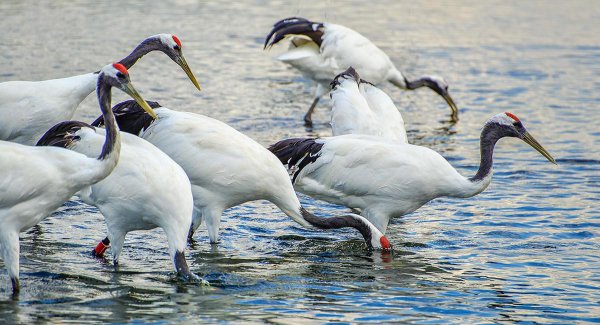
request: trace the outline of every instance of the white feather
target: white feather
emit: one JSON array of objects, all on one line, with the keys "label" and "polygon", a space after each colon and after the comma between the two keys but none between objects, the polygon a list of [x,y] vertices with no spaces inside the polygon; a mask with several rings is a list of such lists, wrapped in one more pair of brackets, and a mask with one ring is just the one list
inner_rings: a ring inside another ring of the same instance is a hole
[{"label": "white feather", "polygon": [[306,166],[299,174],[294,185],[297,190],[315,198],[361,210],[363,215],[384,233],[390,218],[403,215],[414,211],[432,199],[441,196],[468,197],[480,192],[489,184],[492,175],[478,183],[472,183],[460,174],[442,157],[436,152],[427,148],[408,144],[398,144],[382,141],[379,137],[360,135],[344,135],[316,140],[324,144],[321,150],[321,156],[313,163]]},{"label": "white feather", "polygon": [[224,123],[202,115],[175,111],[163,107],[155,110],[159,118],[141,136],[161,149],[181,166],[187,173],[191,183],[197,217],[193,221],[194,229],[199,227],[202,216],[206,220],[211,242],[218,241],[218,228],[221,215],[224,209],[252,200],[265,199],[274,203],[297,222],[304,226],[310,226],[299,214],[300,205],[285,169],[276,157],[258,143]]},{"label": "white feather", "polygon": [[78,105],[95,89],[98,75],[90,73],[82,75],[66,78],[41,81],[12,81],[0,83],[0,140],[15,142],[28,145],[34,145],[48,128],[62,121],[71,119]]},{"label": "white feather", "polygon": [[[184,252],[187,236],[192,221],[193,201],[190,182],[182,168],[163,152],[147,141],[136,136],[122,132],[121,157],[112,173],[103,180],[81,191],[79,195],[84,202],[99,208],[106,220],[114,261],[118,260],[125,235],[130,231],[152,229],[160,226],[166,233],[169,245],[169,253],[173,261],[176,251]],[[69,149],[92,157],[97,156],[105,137],[103,129],[83,128],[75,134],[81,138]]]}]

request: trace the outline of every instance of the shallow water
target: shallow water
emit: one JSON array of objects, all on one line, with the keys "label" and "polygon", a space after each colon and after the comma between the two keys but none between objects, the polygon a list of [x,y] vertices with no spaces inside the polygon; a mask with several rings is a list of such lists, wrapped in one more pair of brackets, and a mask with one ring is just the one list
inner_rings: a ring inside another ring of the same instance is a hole
[{"label": "shallow water", "polygon": [[[144,37],[161,32],[174,33],[183,41],[186,58],[204,89],[199,93],[176,66],[161,54],[149,54],[131,70],[132,81],[145,97],[174,109],[198,112],[224,121],[265,145],[289,136],[329,135],[327,101],[319,104],[312,133],[305,130],[300,117],[311,102],[312,85],[292,69],[271,59],[274,53],[262,52],[263,38],[277,19],[293,15],[344,24],[358,30],[382,47],[408,76],[435,74],[444,76],[461,111],[459,124],[447,124],[449,108],[431,91],[403,92],[384,85],[403,112],[411,142],[436,149],[466,176],[477,170],[479,129],[488,117],[507,110],[519,116],[530,131],[557,159],[559,166],[552,165],[531,148],[512,138],[497,145],[494,181],[485,192],[471,199],[438,199],[389,225],[387,236],[396,247],[393,255],[368,251],[355,231],[315,232],[302,229],[268,202],[253,202],[226,211],[221,227],[221,243],[212,248],[202,227],[187,254],[192,270],[211,282],[211,288],[184,284],[174,280],[166,249],[166,236],[159,230],[129,233],[118,270],[108,263],[91,258],[88,253],[104,235],[105,227],[99,211],[74,199],[52,216],[22,235],[21,272],[22,290],[19,301],[10,300],[10,282],[0,262],[0,323],[61,322],[135,322],[228,321],[291,323],[304,322],[507,323],[575,323],[600,322],[600,259],[599,255],[600,197],[600,37],[598,31],[600,4],[594,1],[485,1],[451,1],[426,4],[409,1],[301,2],[264,1],[228,4],[180,0],[150,5],[142,1],[112,2],[63,1],[43,2],[7,0],[0,2],[0,81],[51,79],[93,71],[126,55]],[[98,115],[96,99],[91,95],[79,109],[76,118],[88,122]],[[323,214],[340,213],[346,209],[302,197],[303,204]],[[113,103],[125,98],[123,94],[114,93]]]}]

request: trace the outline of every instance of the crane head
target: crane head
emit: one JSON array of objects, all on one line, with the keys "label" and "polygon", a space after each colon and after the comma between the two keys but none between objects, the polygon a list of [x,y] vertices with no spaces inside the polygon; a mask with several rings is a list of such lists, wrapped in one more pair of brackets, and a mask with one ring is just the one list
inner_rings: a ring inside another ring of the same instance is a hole
[{"label": "crane head", "polygon": [[497,135],[498,138],[505,137],[516,137],[524,141],[536,150],[551,162],[556,164],[555,160],[545,148],[527,131],[518,117],[510,112],[504,112],[506,113],[501,113],[491,118],[486,124],[486,126],[491,126]]},{"label": "crane head", "polygon": [[102,68],[98,77],[99,83],[104,83],[121,90],[138,102],[140,106],[152,116],[157,119],[156,113],[154,111],[146,102],[132,85],[129,76],[128,70],[121,63],[113,63]]},{"label": "crane head", "polygon": [[168,56],[183,69],[186,74],[191,81],[198,90],[202,90],[195,76],[186,61],[183,55],[182,50],[182,44],[178,37],[174,35],[170,34],[158,34],[149,38],[157,40],[160,42],[150,42],[152,43],[159,44],[157,48]]},{"label": "crane head", "polygon": [[458,121],[458,109],[452,98],[449,93],[448,88],[449,88],[448,84],[445,79],[439,76],[431,75],[433,76],[426,76],[421,78],[421,80],[425,86],[431,89],[439,95],[443,97],[451,109],[451,117],[453,122]]}]

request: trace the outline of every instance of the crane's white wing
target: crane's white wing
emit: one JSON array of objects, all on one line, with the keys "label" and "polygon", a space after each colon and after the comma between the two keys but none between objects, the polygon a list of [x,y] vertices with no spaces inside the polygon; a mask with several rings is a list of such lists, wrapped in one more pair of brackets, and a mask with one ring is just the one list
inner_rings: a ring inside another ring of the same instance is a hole
[{"label": "crane's white wing", "polygon": [[[255,197],[260,189],[277,188],[282,179],[287,179],[287,173],[276,157],[258,143],[224,123],[202,115],[184,112],[176,112],[163,107],[155,110],[159,118],[144,132],[142,136],[165,152],[182,166],[188,175],[195,190],[204,189],[204,199],[227,200],[229,204],[239,204]],[[229,198],[223,198],[219,189],[231,194]],[[282,183],[282,192],[287,187]]]},{"label": "crane's white wing", "polygon": [[[0,204],[0,223],[6,226],[10,225],[19,231],[34,225],[43,219],[47,214],[61,205],[66,201],[90,179],[98,169],[99,161],[62,148],[50,147],[33,147],[7,142],[0,142]],[[27,218],[19,219],[25,215]]]},{"label": "crane's white wing", "polygon": [[427,148],[406,144],[395,144],[381,141],[377,137],[354,135],[346,135],[316,140],[324,143],[319,158],[313,163],[308,165],[301,171],[295,184],[296,188],[302,192],[312,196],[348,206],[361,208],[366,206],[365,201],[371,206],[376,206],[378,202],[391,206],[404,213],[412,212],[423,204],[436,197],[445,195],[448,191],[447,183],[463,182],[464,178],[439,154]]},{"label": "crane's white wing", "polygon": [[401,114],[389,96],[384,92],[371,84],[362,82],[359,87],[361,93],[367,102],[373,116],[375,117],[375,121],[369,124],[375,128],[368,128],[367,125],[361,134],[367,134],[376,135],[398,143],[408,143],[404,122]]},{"label": "crane's white wing", "polygon": [[359,90],[358,85],[354,79],[341,79],[340,82],[331,92],[332,105],[331,116],[331,121],[332,131],[334,136],[348,134],[368,134],[377,135],[378,126],[377,123],[378,119],[370,109],[368,103]]},{"label": "crane's white wing", "polygon": [[12,81],[0,83],[0,140],[4,140],[29,145],[34,145],[47,129],[60,122],[71,118],[77,106],[96,88],[97,74],[90,73],[83,75],[66,78],[41,81]]},{"label": "crane's white wing", "polygon": [[329,23],[325,23],[324,28],[323,41],[321,47],[321,53],[324,61],[328,62],[333,72],[329,79],[345,70],[351,66],[360,74],[362,78],[377,85],[386,80],[388,74],[394,67],[388,56],[374,44],[364,36],[353,30],[344,26]]},{"label": "crane's white wing", "polygon": [[[191,215],[192,203],[189,179],[181,167],[162,151],[144,139],[121,131],[121,152],[119,161],[110,175],[103,180],[84,189],[79,194],[84,202],[106,209],[111,209],[111,213],[120,214],[124,221],[134,222],[142,217],[157,226],[159,219],[168,215],[179,217],[187,215],[191,224]],[[101,128],[94,130],[87,128],[83,128],[76,134],[81,138],[73,144],[70,149],[92,157],[98,156],[105,139],[105,130]],[[124,225],[123,229],[144,229],[144,225],[138,224]]]}]

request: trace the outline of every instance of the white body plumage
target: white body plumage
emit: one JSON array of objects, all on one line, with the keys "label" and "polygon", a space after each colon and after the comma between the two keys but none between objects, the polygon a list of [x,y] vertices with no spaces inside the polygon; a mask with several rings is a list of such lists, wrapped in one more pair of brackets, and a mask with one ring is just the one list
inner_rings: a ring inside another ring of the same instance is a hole
[{"label": "white body plumage", "polygon": [[[480,146],[481,158],[478,171],[473,177],[467,178],[458,173],[440,154],[428,148],[404,143],[395,143],[391,141],[382,141],[381,137],[366,135],[343,135],[320,139],[304,139],[300,138],[283,140],[273,145],[269,148],[293,174],[294,185],[297,190],[313,197],[361,210],[361,215],[368,219],[381,231],[385,233],[390,218],[397,217],[414,211],[434,198],[446,196],[464,198],[479,194],[490,184],[493,172],[493,152],[496,142],[504,137],[515,137],[523,140],[539,152],[551,162],[556,163],[553,157],[530,135],[517,117],[508,111],[494,116],[485,123],[480,135]],[[314,158],[305,162],[309,155]]]},{"label": "white body plumage", "polygon": [[[101,181],[81,190],[78,195],[86,203],[98,207],[104,216],[108,230],[108,235],[114,260],[117,261],[127,232],[137,230],[144,230],[161,227],[167,235],[170,256],[173,262],[177,251],[184,252],[187,241],[187,234],[192,222],[193,201],[189,179],[181,167],[163,152],[147,141],[133,135],[121,132],[122,143],[120,160],[111,174]],[[97,156],[105,137],[103,129],[82,128],[73,135],[81,138],[68,148],[91,157]]]},{"label": "white body plumage", "polygon": [[458,117],[458,110],[448,92],[448,86],[443,78],[436,76],[424,76],[412,81],[408,80],[395,66],[390,59],[382,50],[361,34],[347,27],[338,24],[313,22],[299,17],[290,17],[277,22],[265,40],[265,48],[270,47],[285,38],[290,39],[289,47],[287,51],[276,58],[288,64],[297,69],[307,78],[315,81],[317,85],[313,102],[304,118],[306,125],[312,125],[311,115],[320,97],[329,92],[329,83],[338,74],[352,66],[359,71],[364,80],[376,85],[388,81],[400,88],[412,90],[424,87],[429,87],[445,99],[452,110],[452,120],[456,121]]},{"label": "white body plumage", "polygon": [[407,144],[397,144],[382,141],[377,137],[358,135],[345,135],[330,138],[316,139],[316,143],[323,143],[319,158],[301,170],[294,185],[297,190],[315,198],[361,210],[361,214],[370,221],[384,234],[390,218],[403,215],[414,211],[434,198],[442,196],[467,197],[474,195],[485,189],[491,180],[491,173],[481,182],[473,183],[467,178],[461,175],[438,153],[428,148]]},{"label": "white body plumage", "polygon": [[351,66],[361,73],[362,78],[377,85],[392,78],[404,79],[386,54],[363,35],[347,27],[331,23],[323,23],[323,30],[322,43],[320,47],[313,42],[299,36],[291,37],[291,42],[288,51],[278,56],[277,59],[289,64],[300,71],[304,76],[317,82],[320,87],[314,97],[319,97],[329,92],[329,84],[334,77]]},{"label": "white body plumage", "polygon": [[288,179],[288,174],[274,155],[259,144],[226,124],[214,119],[198,114],[173,111],[163,107],[154,109],[159,117],[141,136],[162,150],[179,163],[186,172],[191,182],[195,208],[194,227],[198,228],[203,217],[207,225],[211,242],[217,242],[220,217],[225,209],[251,200],[264,199],[271,201],[303,226],[310,227],[309,223],[304,220],[299,213],[300,204]]},{"label": "white body plumage", "polygon": [[118,63],[103,68],[98,77],[98,100],[104,117],[110,121],[106,130],[107,141],[102,145],[101,154],[96,158],[91,158],[79,153],[53,147],[32,147],[0,140],[0,245],[2,249],[2,256],[11,279],[14,293],[19,292],[19,233],[41,221],[78,191],[105,178],[115,167],[119,159],[121,143],[110,107],[110,95],[111,87],[118,87],[143,104],[148,111],[152,111],[130,83],[126,68]]},{"label": "white body plumage", "polygon": [[77,107],[96,87],[98,74],[94,73],[87,74],[65,78],[41,81],[12,81],[0,83],[0,140],[15,142],[33,146],[48,128],[62,121],[71,119]]},{"label": "white body plumage", "polygon": [[402,116],[391,99],[387,94],[370,83],[361,81],[354,69],[350,68],[345,72],[337,76],[332,85],[331,96],[332,100],[331,123],[333,135],[357,134],[378,136],[386,140],[398,143],[407,143],[407,137]]},{"label": "white body plumage", "polygon": [[[202,115],[184,112],[178,112],[162,107],[157,103],[153,103],[158,115],[158,119],[152,119],[127,101],[118,105],[113,108],[123,130],[141,136],[158,147],[179,163],[186,172],[191,182],[194,201],[194,214],[190,237],[204,219],[207,225],[210,241],[218,242],[219,224],[222,213],[225,209],[248,201],[263,199],[274,203],[287,215],[304,227],[323,229],[335,229],[349,227],[359,230],[369,247],[387,249],[392,248],[384,235],[363,217],[355,214],[325,218],[315,216],[302,207],[296,195],[288,174],[277,158],[265,148],[253,140],[224,123]],[[94,124],[98,125],[102,122],[98,120]]]},{"label": "white body plumage", "polygon": [[[98,73],[90,73],[82,75],[58,79],[39,81],[11,81],[0,83],[0,140],[15,142],[27,145],[34,145],[41,136],[51,127],[58,123],[72,118],[78,106],[96,87]],[[184,58],[182,52],[181,43],[176,36],[169,34],[157,34],[145,39],[126,57],[120,61],[127,69],[134,65],[140,58],[152,51],[160,51],[164,53],[179,65],[198,89],[201,89],[196,79]]]}]

